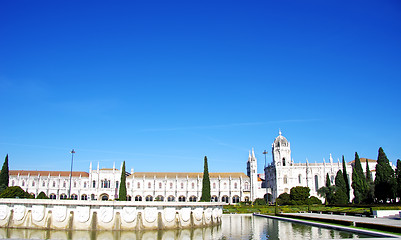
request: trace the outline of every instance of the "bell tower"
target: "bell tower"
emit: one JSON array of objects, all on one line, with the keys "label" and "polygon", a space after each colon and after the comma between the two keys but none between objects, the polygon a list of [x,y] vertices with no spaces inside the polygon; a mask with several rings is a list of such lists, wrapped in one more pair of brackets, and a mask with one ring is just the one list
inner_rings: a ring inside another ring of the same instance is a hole
[{"label": "bell tower", "polygon": [[272,154],[273,162],[276,167],[286,167],[291,165],[291,154],[290,143],[283,135],[282,137],[281,129],[279,132],[279,136],[275,139],[272,145]]},{"label": "bell tower", "polygon": [[253,150],[249,152],[249,155],[247,165],[247,175],[250,179],[250,200],[253,201],[257,198],[258,185],[257,168],[257,160],[255,156],[254,149],[251,149]]}]

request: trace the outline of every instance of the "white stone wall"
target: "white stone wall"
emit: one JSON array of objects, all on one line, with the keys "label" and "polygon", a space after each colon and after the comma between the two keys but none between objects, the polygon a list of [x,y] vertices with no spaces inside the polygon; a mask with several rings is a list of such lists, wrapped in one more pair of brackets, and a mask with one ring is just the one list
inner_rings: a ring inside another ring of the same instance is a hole
[{"label": "white stone wall", "polygon": [[[153,201],[162,199],[167,202],[171,197],[175,202],[182,201],[188,202],[193,201],[199,201],[202,193],[202,179],[198,177],[172,178],[162,178],[150,177],[136,178],[131,175],[126,178],[127,194],[133,202],[136,197],[142,201]],[[112,200],[118,197],[118,192],[121,174],[120,170],[114,168],[112,169],[102,169],[90,170],[89,177],[72,177],[71,186],[71,196],[79,200],[104,200],[108,199]],[[64,177],[60,176],[42,176],[20,175],[10,175],[9,186],[19,186],[28,192],[36,196],[43,191],[46,195],[55,199],[60,199],[68,197],[70,179],[69,176]],[[246,200],[250,198],[250,182],[249,178],[235,178],[227,177],[225,178],[210,178],[211,188],[211,196],[219,202],[233,203]]]},{"label": "white stone wall", "polygon": [[197,227],[215,225],[221,223],[222,211],[222,205],[218,203],[165,203],[159,202],[145,203],[81,201],[46,200],[14,199],[0,199],[0,227],[43,229],[82,230],[131,230],[154,229],[171,229]]}]

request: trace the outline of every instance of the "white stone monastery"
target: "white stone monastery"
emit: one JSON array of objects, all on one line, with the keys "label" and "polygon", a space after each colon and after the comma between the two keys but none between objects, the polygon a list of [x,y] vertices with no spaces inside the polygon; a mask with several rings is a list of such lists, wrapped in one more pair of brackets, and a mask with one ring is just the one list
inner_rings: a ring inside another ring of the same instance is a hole
[{"label": "white stone monastery", "polygon": [[[249,153],[247,164],[247,175],[241,172],[233,173],[209,173],[212,201],[216,202],[235,203],[242,201],[253,201],[258,198],[267,197],[268,202],[273,202],[280,194],[285,192],[289,193],[291,188],[297,186],[305,186],[310,188],[311,195],[318,197],[316,190],[325,185],[326,175],[328,173],[333,184],[337,171],[342,168],[342,164],[339,160],[335,163],[330,155],[328,162],[318,163],[295,163],[291,156],[290,144],[280,131],[272,145],[273,162],[266,167],[264,174],[257,174],[257,160],[253,149]],[[36,196],[42,191],[52,199],[63,199],[68,198],[70,192],[71,199],[90,200],[113,200],[118,198],[119,186],[121,171],[115,167],[99,169],[99,162],[97,168],[93,170],[91,162],[88,172],[81,172],[73,171],[71,177],[69,171],[46,171],[10,170],[9,186],[19,186],[26,191]],[[132,168],[130,172],[126,172],[126,182],[128,201],[158,201],[181,202],[194,202],[199,201],[202,193],[202,183],[203,173],[177,172],[134,172]],[[374,177],[375,160],[360,158],[364,169],[367,161]],[[351,181],[352,167],[352,161],[347,166],[347,172]]]}]

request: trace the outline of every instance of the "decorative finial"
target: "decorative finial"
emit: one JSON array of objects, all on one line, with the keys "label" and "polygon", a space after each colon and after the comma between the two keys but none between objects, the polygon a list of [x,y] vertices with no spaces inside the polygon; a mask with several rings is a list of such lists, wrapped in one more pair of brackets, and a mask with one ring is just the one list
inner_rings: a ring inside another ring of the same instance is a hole
[{"label": "decorative finial", "polygon": [[282,134],[281,129],[279,129],[279,134],[281,137]]}]

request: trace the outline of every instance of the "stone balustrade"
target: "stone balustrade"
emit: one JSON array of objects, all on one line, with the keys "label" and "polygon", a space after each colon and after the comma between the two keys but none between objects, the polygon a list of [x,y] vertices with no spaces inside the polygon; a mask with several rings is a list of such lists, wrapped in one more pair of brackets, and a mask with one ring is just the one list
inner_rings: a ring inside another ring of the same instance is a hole
[{"label": "stone balustrade", "polygon": [[63,200],[16,199],[15,199],[0,199],[0,227],[37,229],[90,230],[130,230],[165,229],[177,229],[199,227],[217,225],[221,223],[222,209],[221,203],[189,202],[149,202],[89,201]]}]

